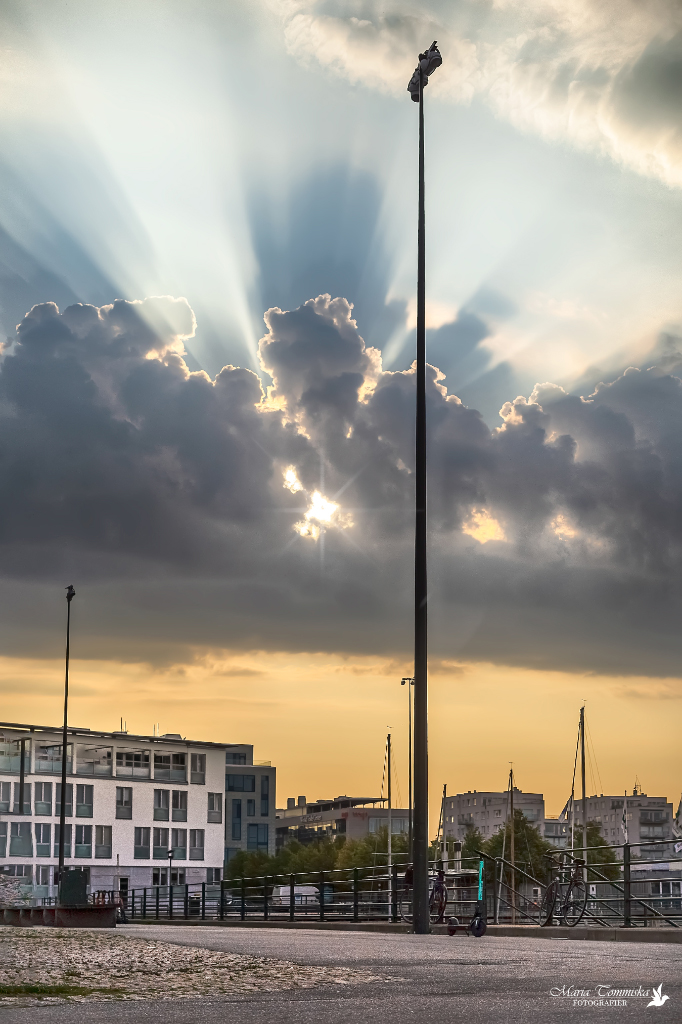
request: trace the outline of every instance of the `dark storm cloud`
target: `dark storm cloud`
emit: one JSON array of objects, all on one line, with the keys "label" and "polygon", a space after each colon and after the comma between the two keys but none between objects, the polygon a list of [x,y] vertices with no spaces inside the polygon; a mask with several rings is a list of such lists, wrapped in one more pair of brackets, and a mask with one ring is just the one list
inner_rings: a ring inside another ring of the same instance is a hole
[{"label": "dark storm cloud", "polygon": [[[182,347],[196,327],[186,300],[164,297],[101,307],[38,305],[24,318],[0,365],[0,556],[2,560],[2,647],[6,653],[46,652],[54,644],[59,587],[72,580],[79,591],[83,654],[104,657],[175,659],[193,645],[409,655],[412,539],[414,373],[383,371],[378,351],[364,344],[346,299],[320,296],[291,311],[269,309],[259,353],[273,384],[265,391],[252,371],[228,365],[214,378],[187,370]],[[434,655],[550,667],[658,674],[675,671],[680,654],[679,628],[682,519],[682,383],[677,376],[657,368],[629,371],[584,400],[548,383],[502,407],[503,427],[491,432],[479,414],[448,393],[436,368],[428,372],[432,642]],[[316,541],[300,533],[317,491],[340,506]]]}]

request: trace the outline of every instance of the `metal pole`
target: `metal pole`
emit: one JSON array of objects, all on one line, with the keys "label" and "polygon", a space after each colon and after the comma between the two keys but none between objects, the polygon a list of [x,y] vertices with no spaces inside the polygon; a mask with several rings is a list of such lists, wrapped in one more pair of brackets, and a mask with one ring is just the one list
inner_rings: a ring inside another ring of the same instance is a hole
[{"label": "metal pole", "polygon": [[584,862],[583,875],[583,879],[586,884],[587,880],[587,827],[586,804],[585,752],[585,729],[584,706],[580,710],[581,748],[581,762],[582,784],[582,818],[583,858]]},{"label": "metal pole", "polygon": [[62,881],[64,865],[64,849],[66,805],[67,753],[68,701],[68,694],[70,647],[70,618],[71,602],[75,594],[75,590],[71,584],[66,588],[67,614],[65,668],[64,710],[63,723],[62,750],[61,792],[60,809],[60,828],[58,854],[58,873],[60,890]]},{"label": "metal pole", "polygon": [[408,754],[408,859],[410,863],[413,861],[413,743],[412,720],[412,689],[415,681],[411,678],[408,682],[408,741],[409,745]]},{"label": "metal pole", "polygon": [[424,74],[420,64],[419,73],[419,191],[417,313],[415,469],[415,657],[414,756],[413,875],[413,927],[416,934],[428,934],[430,930],[428,891],[428,733],[427,626],[427,508],[425,357],[425,220],[424,197],[424,126],[423,103]]},{"label": "metal pole", "polygon": [[623,880],[624,902],[623,918],[624,920],[623,926],[627,928],[632,927],[631,914],[631,852],[629,843],[623,844]]},{"label": "metal pole", "polygon": [[511,867],[510,871],[511,891],[511,922],[513,926],[516,922],[515,873],[515,840],[514,817],[514,791],[513,768],[510,771],[510,859]]},{"label": "metal pole", "polygon": [[388,903],[390,908],[392,902],[392,802],[391,779],[391,734],[387,734],[387,741],[388,794],[388,813],[387,820],[388,824],[387,847],[387,866],[388,888]]}]

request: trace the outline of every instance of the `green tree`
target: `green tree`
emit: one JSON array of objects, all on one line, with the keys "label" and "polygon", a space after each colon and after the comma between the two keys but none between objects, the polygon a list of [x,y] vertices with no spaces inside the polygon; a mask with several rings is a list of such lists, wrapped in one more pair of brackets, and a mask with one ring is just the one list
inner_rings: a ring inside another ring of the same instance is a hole
[{"label": "green tree", "polygon": [[[616,850],[602,837],[600,823],[587,820],[587,866],[593,865],[600,874],[612,881],[617,880],[620,876],[620,864],[616,856]],[[575,839],[576,846],[580,846],[582,842],[582,828],[576,828]],[[588,871],[588,881],[599,881],[592,873]],[[578,849],[573,852],[577,857],[582,855]]]},{"label": "green tree", "polygon": [[[514,824],[515,866],[521,869],[540,881],[545,881],[549,875],[550,862],[546,854],[554,851],[555,847],[542,837],[535,825],[527,819],[521,811],[516,809],[514,813]],[[504,859],[509,861],[511,857],[511,822],[507,821],[505,827],[496,833],[480,848],[491,857],[501,857],[504,844]]]},{"label": "green tree", "polygon": [[[372,833],[360,839],[347,841],[340,849],[337,864],[339,868],[348,869],[386,866],[388,862],[388,827],[382,827],[376,833]],[[402,834],[392,834],[392,855],[394,862],[400,865],[407,863],[408,853],[408,848],[407,836]]]}]

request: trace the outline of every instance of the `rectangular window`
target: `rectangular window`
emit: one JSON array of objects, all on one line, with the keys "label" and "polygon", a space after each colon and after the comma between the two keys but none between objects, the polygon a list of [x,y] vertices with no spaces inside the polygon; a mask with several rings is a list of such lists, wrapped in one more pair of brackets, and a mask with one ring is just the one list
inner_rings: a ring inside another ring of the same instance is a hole
[{"label": "rectangular window", "polygon": [[166,886],[168,883],[168,874],[167,869],[156,868],[152,870],[152,886]]},{"label": "rectangular window", "polygon": [[268,824],[249,824],[247,827],[247,849],[263,851],[267,853],[268,849]]},{"label": "rectangular window", "polygon": [[150,778],[151,774],[150,769],[150,754],[148,750],[136,750],[117,750],[116,755],[116,777],[143,778]]},{"label": "rectangular window", "polygon": [[[67,818],[73,815],[73,785],[67,782],[65,792],[65,814]],[[59,816],[61,812],[61,783],[56,783],[55,815]]]},{"label": "rectangular window", "polygon": [[169,802],[170,790],[154,789],[154,805],[153,816],[154,820],[169,821]]},{"label": "rectangular window", "polygon": [[186,782],[186,755],[183,753],[166,753],[154,752],[154,778],[159,781],[165,781]]},{"label": "rectangular window", "polygon": [[[24,783],[23,804],[23,814],[31,814],[31,783]],[[20,796],[20,782],[14,782],[14,803],[13,812],[16,814],[21,813],[19,808]]]},{"label": "rectangular window", "polygon": [[82,775],[108,777],[113,775],[112,747],[107,747],[77,744],[76,775]]},{"label": "rectangular window", "polygon": [[169,828],[153,828],[153,859],[168,859],[168,852]]},{"label": "rectangular window", "polygon": [[226,764],[233,765],[246,765],[246,753],[226,753]]},{"label": "rectangular window", "polygon": [[[0,772],[20,772],[21,768],[21,739],[0,738]],[[30,757],[31,741],[29,737],[24,740],[24,772],[30,772]]]},{"label": "rectangular window", "polygon": [[227,790],[233,792],[255,792],[255,775],[239,775],[227,774]]},{"label": "rectangular window", "polygon": [[[72,828],[72,824],[66,824],[64,834],[64,858],[71,858],[71,848]],[[60,825],[55,823],[54,832],[54,850],[53,855],[56,859],[59,855]]]},{"label": "rectangular window", "polygon": [[190,780],[192,784],[205,784],[206,756],[205,754],[193,754],[191,756],[191,773]]},{"label": "rectangular window", "polygon": [[172,821],[187,821],[187,790],[178,791],[174,790],[172,793]]},{"label": "rectangular window", "polygon": [[242,807],[242,803],[241,799],[232,799],[232,840],[241,840],[241,829]]},{"label": "rectangular window", "polygon": [[0,814],[6,814],[10,811],[11,782],[0,782]]},{"label": "rectangular window", "polygon": [[52,815],[52,782],[35,783],[35,792],[34,807],[36,815]]},{"label": "rectangular window", "polygon": [[222,800],[223,798],[221,793],[208,793],[208,810],[207,821],[213,823],[218,823],[222,822]]},{"label": "rectangular window", "polygon": [[[61,772],[62,766],[62,748],[61,744],[36,744],[35,769],[35,773],[50,773],[57,774]],[[71,774],[72,768],[72,763],[73,749],[72,744],[67,744],[66,758],[67,766],[67,772]]]},{"label": "rectangular window", "polygon": [[[40,865],[36,867],[35,880],[36,885],[46,889],[50,883],[50,866],[46,865]],[[47,895],[47,892],[46,892],[40,895]]]},{"label": "rectangular window", "polygon": [[51,857],[51,826],[49,823],[39,824],[35,824],[36,848],[36,857]]},{"label": "rectangular window", "polygon": [[94,787],[91,785],[77,785],[76,790],[76,817],[93,817],[93,799]]},{"label": "rectangular window", "polygon": [[107,826],[99,825],[95,827],[95,858],[108,859],[112,857],[112,826]]},{"label": "rectangular window", "polygon": [[171,844],[174,860],[187,860],[187,829],[171,829]]},{"label": "rectangular window", "polygon": [[7,857],[7,822],[0,822],[0,859]]},{"label": "rectangular window", "polygon": [[75,858],[92,858],[92,825],[75,825]]},{"label": "rectangular window", "polygon": [[221,879],[221,868],[207,868],[207,880],[206,878],[208,884],[216,884],[220,883]]},{"label": "rectangular window", "polygon": [[132,813],[133,801],[132,803],[133,792],[132,787],[116,787],[116,819],[132,819]]},{"label": "rectangular window", "polygon": [[261,816],[269,816],[269,775],[261,775],[261,803],[260,812]]},{"label": "rectangular window", "polygon": [[16,856],[29,857],[33,855],[33,848],[30,822],[10,822],[10,856]]},{"label": "rectangular window", "polygon": [[146,827],[136,827],[134,830],[134,859],[150,859],[150,828]]},{"label": "rectangular window", "polygon": [[200,829],[190,830],[190,848],[189,853],[190,855],[189,860],[204,860],[204,830]]},{"label": "rectangular window", "polygon": [[247,799],[246,803],[247,807],[246,813],[248,817],[255,817],[256,811],[256,804],[255,799]]}]

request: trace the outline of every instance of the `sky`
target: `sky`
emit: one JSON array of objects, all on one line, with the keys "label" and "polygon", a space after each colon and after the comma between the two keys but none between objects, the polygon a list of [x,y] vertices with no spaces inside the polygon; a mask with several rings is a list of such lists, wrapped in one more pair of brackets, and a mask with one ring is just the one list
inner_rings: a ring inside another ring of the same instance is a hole
[{"label": "sky", "polygon": [[394,733],[398,782],[406,792],[406,695],[399,679],[410,672],[416,227],[416,108],[405,89],[420,50],[437,38],[444,60],[426,90],[431,789],[434,809],[440,790],[504,789],[510,761],[522,789],[545,792],[548,812],[559,812],[570,788],[578,708],[587,701],[594,792],[621,792],[638,778],[647,792],[679,798],[680,766],[673,725],[680,710],[682,510],[682,249],[682,14],[675,0],[511,0],[402,3],[395,0],[195,0],[5,0],[0,6],[0,595],[1,719],[58,723],[66,584],[75,584],[72,722],[94,728],[167,731],[217,741],[255,743],[257,757],[278,765],[278,796],[379,792],[386,732]]}]

